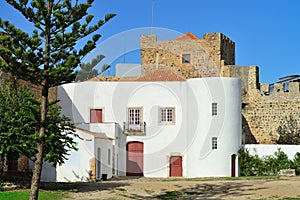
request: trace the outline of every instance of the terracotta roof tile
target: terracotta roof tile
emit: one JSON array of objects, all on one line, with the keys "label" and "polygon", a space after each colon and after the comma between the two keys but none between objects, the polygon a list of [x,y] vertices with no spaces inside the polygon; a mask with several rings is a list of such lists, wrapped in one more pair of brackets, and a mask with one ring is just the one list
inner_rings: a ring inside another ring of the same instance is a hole
[{"label": "terracotta roof tile", "polygon": [[176,40],[201,40],[201,39],[197,37],[197,36],[190,32],[187,33],[175,39]]},{"label": "terracotta roof tile", "polygon": [[179,74],[172,70],[168,69],[160,69],[153,71],[143,76],[137,78],[135,81],[186,81],[186,79]]}]

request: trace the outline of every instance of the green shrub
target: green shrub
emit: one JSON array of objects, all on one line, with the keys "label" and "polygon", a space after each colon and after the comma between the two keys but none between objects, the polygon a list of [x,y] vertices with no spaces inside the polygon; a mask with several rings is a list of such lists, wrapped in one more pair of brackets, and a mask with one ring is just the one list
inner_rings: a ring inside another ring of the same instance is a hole
[{"label": "green shrub", "polygon": [[258,155],[252,156],[247,149],[240,149],[238,153],[239,153],[239,163],[241,176],[247,176],[262,175],[260,174],[262,163],[261,159],[259,159]]},{"label": "green shrub", "polygon": [[295,169],[296,175],[300,175],[300,152],[297,152],[294,157],[292,164],[292,168]]},{"label": "green shrub", "polygon": [[287,155],[279,148],[273,155],[264,156],[261,158],[256,154],[254,155],[250,155],[248,150],[246,149],[240,149],[239,152],[239,160],[240,172],[241,176],[255,176],[260,175],[258,176],[267,175],[277,175],[280,170],[283,169],[287,169],[291,168],[296,169],[296,173],[300,174],[300,153],[297,153],[293,161],[289,160]]}]

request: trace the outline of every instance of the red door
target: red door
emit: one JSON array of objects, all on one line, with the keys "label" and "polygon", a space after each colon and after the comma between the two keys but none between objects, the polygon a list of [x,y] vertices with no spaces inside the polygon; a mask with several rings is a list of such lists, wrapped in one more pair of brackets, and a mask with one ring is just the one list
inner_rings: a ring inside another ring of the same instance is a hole
[{"label": "red door", "polygon": [[143,171],[144,157],[143,152],[144,146],[142,142],[131,142],[127,144],[127,156],[126,171],[126,175],[129,176],[143,176]]},{"label": "red door", "polygon": [[172,156],[170,159],[170,176],[172,177],[176,176],[174,177],[181,177],[182,175],[182,157],[180,156]]},{"label": "red door", "polygon": [[102,120],[102,109],[91,109],[90,112],[90,122],[93,123],[100,123],[104,122]]}]

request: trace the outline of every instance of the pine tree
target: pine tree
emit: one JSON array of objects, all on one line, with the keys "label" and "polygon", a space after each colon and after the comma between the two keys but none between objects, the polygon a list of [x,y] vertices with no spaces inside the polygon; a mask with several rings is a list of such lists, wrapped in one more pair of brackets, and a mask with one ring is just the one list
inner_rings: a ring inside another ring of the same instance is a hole
[{"label": "pine tree", "polygon": [[99,72],[95,68],[98,63],[106,57],[103,55],[99,55],[95,58],[93,58],[91,62],[87,63],[81,63],[80,68],[81,69],[77,72],[76,79],[78,81],[84,81],[90,79],[99,75]]},{"label": "pine tree", "polygon": [[[48,100],[49,88],[73,81],[75,77],[74,69],[79,65],[82,58],[89,52],[96,47],[96,43],[99,39],[100,35],[94,32],[116,15],[114,14],[107,14],[104,19],[92,25],[93,16],[87,13],[88,8],[92,6],[94,0],[89,0],[85,3],[79,3],[78,0],[47,0],[5,0],[23,15],[27,20],[34,24],[35,28],[31,35],[17,28],[9,22],[0,18],[0,31],[5,33],[0,36],[0,68],[11,73],[16,77],[37,85],[41,87],[41,109],[38,139],[36,140],[37,150],[31,186],[30,200],[38,199],[39,186],[45,145],[42,139],[46,133],[48,119],[47,112],[49,107]],[[80,50],[75,49],[77,42],[87,37],[90,38]]]}]

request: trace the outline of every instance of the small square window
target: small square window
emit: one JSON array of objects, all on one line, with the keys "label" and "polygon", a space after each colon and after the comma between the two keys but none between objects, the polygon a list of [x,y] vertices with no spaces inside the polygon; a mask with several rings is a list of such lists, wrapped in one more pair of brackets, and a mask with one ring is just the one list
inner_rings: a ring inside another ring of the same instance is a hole
[{"label": "small square window", "polygon": [[175,108],[173,107],[162,107],[164,108],[160,108],[160,122],[166,124],[170,124],[175,123]]},{"label": "small square window", "polygon": [[182,63],[190,63],[191,62],[190,58],[190,54],[183,54],[182,57]]},{"label": "small square window", "polygon": [[90,109],[90,123],[102,123],[103,121],[103,117],[102,119],[103,115],[103,110],[101,109]]},{"label": "small square window", "polygon": [[212,116],[217,116],[217,110],[218,112],[217,108],[217,105],[219,104],[215,103],[212,103]]},{"label": "small square window", "polygon": [[217,143],[217,137],[212,137],[212,149],[217,149],[218,144]]}]

